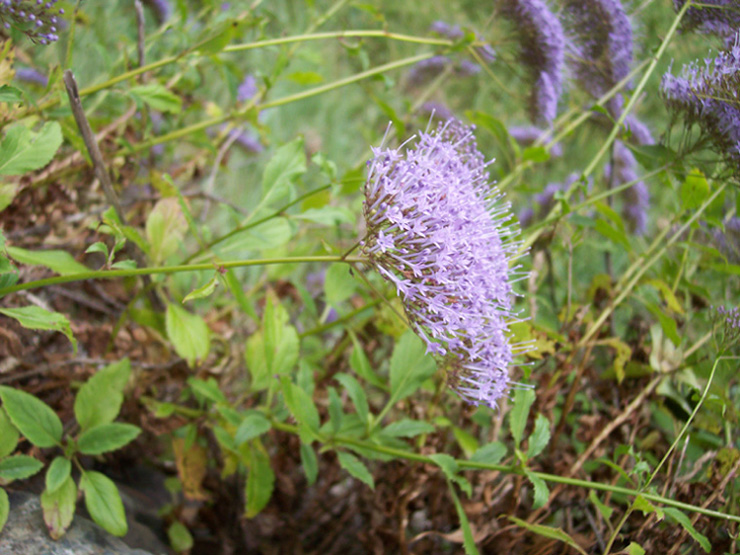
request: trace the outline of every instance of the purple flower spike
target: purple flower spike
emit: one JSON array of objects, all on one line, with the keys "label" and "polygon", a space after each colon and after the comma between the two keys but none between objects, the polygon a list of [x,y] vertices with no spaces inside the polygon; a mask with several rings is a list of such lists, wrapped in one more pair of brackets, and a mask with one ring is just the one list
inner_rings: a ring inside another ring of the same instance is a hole
[{"label": "purple flower spike", "polygon": [[[508,129],[509,135],[521,145],[526,147],[530,146],[538,140],[545,143],[550,141],[550,133],[535,126],[528,126],[513,126]],[[562,156],[563,151],[561,143],[554,143],[549,150],[551,157],[556,158]]]},{"label": "purple flower spike", "polygon": [[[700,7],[690,7],[685,14],[682,21],[682,27],[684,31],[696,30],[702,33],[714,34],[724,38],[733,37],[740,27],[740,11],[737,0],[702,0]],[[675,10],[679,11],[685,4],[685,0],[673,0]]]},{"label": "purple flower spike", "polygon": [[[575,75],[583,88],[592,96],[598,98],[607,92],[628,75],[633,56],[633,40],[631,23],[621,3],[617,0],[566,0],[565,5],[565,14],[568,21],[568,29],[575,39],[574,45],[571,49]],[[621,111],[622,101],[621,97],[614,97],[607,106],[613,116],[618,116]]]},{"label": "purple flower spike", "polygon": [[516,26],[521,48],[520,60],[525,64],[533,82],[533,88],[530,98],[530,113],[533,120],[540,120],[551,125],[557,112],[557,103],[562,91],[562,78],[565,56],[565,38],[561,24],[543,0],[502,0],[501,13]]},{"label": "purple flower spike", "polygon": [[489,185],[485,162],[477,147],[472,128],[449,119],[430,133],[421,132],[415,145],[404,148],[372,148],[374,156],[369,162],[369,175],[364,187],[365,199],[363,212],[368,230],[361,249],[383,277],[393,283],[403,302],[410,324],[447,371],[449,383],[467,402],[495,407],[509,387],[508,367],[512,361],[514,348],[507,339],[508,324],[515,318],[512,312],[511,261],[517,251],[516,232],[509,224],[511,217],[509,204],[501,202],[501,194]]},{"label": "purple flower spike", "polygon": [[256,95],[258,91],[256,79],[253,75],[249,74],[244,77],[242,82],[239,86],[237,90],[237,100],[240,102],[245,102],[249,100]]},{"label": "purple flower spike", "polygon": [[633,186],[623,191],[622,196],[624,202],[622,212],[624,217],[628,222],[636,235],[641,235],[645,233],[647,227],[650,196],[648,189],[644,181],[638,180],[637,163],[632,153],[626,145],[620,141],[614,141],[614,173],[610,164],[605,167],[605,178],[611,181],[612,186],[617,186],[632,182],[636,182]]}]

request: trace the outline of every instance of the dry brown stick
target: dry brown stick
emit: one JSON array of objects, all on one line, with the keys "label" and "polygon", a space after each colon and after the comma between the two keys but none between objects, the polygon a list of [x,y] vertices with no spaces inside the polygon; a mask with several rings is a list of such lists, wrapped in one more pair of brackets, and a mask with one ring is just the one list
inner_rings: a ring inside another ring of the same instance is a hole
[{"label": "dry brown stick", "polygon": [[145,56],[144,42],[145,40],[145,23],[143,6],[140,0],[135,0],[134,4],[136,13],[137,25],[137,43],[138,63],[139,67],[144,66]]},{"label": "dry brown stick", "polygon": [[[63,77],[74,117],[93,164],[95,175],[101,184],[107,201],[114,209],[121,223],[126,226],[126,218],[119,199],[114,189],[99,147],[83,109],[76,81],[73,74],[70,70],[65,70]],[[143,276],[144,285],[149,291],[148,296],[155,310],[164,310],[164,304],[150,287],[151,281],[148,275]],[[147,266],[141,252],[131,242],[127,242],[125,248],[128,255],[136,262],[139,267]]]}]

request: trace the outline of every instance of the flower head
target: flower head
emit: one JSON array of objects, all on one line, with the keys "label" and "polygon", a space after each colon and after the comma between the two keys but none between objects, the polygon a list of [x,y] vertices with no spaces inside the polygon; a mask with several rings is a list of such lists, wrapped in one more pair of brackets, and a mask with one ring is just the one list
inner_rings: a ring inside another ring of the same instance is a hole
[{"label": "flower head", "polygon": [[557,103],[562,91],[562,76],[565,57],[565,39],[562,27],[558,19],[550,10],[544,0],[501,0],[501,13],[515,25],[521,49],[520,59],[529,71],[533,86],[530,98],[530,113],[533,120],[541,120],[549,124],[553,121],[557,112]]},{"label": "flower head", "polygon": [[519,246],[513,241],[516,233],[508,224],[511,217],[508,204],[502,203],[496,190],[489,186],[485,160],[477,148],[472,129],[452,119],[428,133],[422,131],[416,144],[405,148],[374,148],[365,189],[364,215],[368,233],[362,244],[363,251],[383,277],[393,283],[402,299],[410,323],[449,374],[452,387],[469,402],[493,407],[508,388],[509,381],[507,369],[514,356],[506,334],[512,314],[511,260]]},{"label": "flower head", "polygon": [[0,0],[0,23],[6,31],[13,27],[21,29],[33,42],[46,45],[58,40],[57,32],[61,22],[60,15],[64,15],[64,9],[55,9],[56,0]]},{"label": "flower head", "polygon": [[[683,31],[696,30],[703,33],[714,34],[725,38],[732,37],[740,27],[740,11],[737,0],[702,0],[701,6],[688,8],[684,16],[682,22]],[[673,0],[675,10],[679,11],[685,4],[685,0]]]}]

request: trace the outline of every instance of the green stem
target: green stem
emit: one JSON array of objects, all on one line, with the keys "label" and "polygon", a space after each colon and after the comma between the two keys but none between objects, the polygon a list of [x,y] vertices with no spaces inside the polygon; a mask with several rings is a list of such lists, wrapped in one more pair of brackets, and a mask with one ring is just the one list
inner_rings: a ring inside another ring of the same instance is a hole
[{"label": "green stem", "polygon": [[125,269],[104,270],[84,272],[42,279],[0,288],[0,297],[10,293],[65,283],[97,279],[110,279],[159,274],[168,274],[208,270],[218,270],[254,266],[299,263],[333,263],[337,262],[344,263],[366,262],[363,257],[344,257],[336,255],[334,256],[308,256],[245,260],[219,262],[218,264],[210,263]]},{"label": "green stem", "polygon": [[[262,110],[283,105],[308,98],[358,82],[367,78],[422,61],[436,55],[431,52],[395,61],[327,84],[260,104],[258,108]],[[179,129],[167,134],[134,145],[128,153],[141,151],[156,145],[184,137],[190,134],[224,122],[241,115],[241,111],[235,111]]]},{"label": "green stem", "polygon": [[[723,520],[728,520],[740,523],[740,516],[732,515],[681,502],[655,494],[643,492],[633,489],[600,482],[593,482],[560,476],[541,472],[528,471],[533,475],[549,483],[556,483],[600,491],[606,491],[633,497],[640,495],[650,501]],[[319,435],[319,440],[326,445],[338,445],[369,450],[394,457],[424,464],[438,465],[431,457],[413,452],[376,444],[371,442],[343,436],[323,437]],[[485,463],[462,460],[455,460],[461,469],[497,471],[508,474],[524,475],[524,469],[520,466]],[[299,431],[298,427],[278,421],[272,419],[272,424],[275,429],[297,435]]]}]

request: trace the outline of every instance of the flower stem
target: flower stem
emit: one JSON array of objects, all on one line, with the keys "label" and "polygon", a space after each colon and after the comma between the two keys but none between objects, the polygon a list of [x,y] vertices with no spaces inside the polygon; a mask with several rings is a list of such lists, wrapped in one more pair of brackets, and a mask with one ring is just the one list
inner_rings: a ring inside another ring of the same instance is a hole
[{"label": "flower stem", "polygon": [[0,288],[0,297],[10,293],[65,283],[89,280],[110,279],[159,274],[168,274],[208,270],[218,270],[254,266],[299,263],[333,263],[337,262],[344,263],[366,262],[363,257],[345,257],[334,255],[332,256],[309,256],[261,259],[229,261],[215,263],[206,263],[170,266],[149,267],[129,269],[104,270],[84,272],[42,279]]}]

